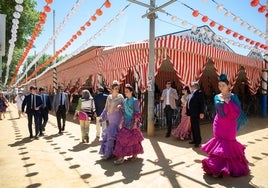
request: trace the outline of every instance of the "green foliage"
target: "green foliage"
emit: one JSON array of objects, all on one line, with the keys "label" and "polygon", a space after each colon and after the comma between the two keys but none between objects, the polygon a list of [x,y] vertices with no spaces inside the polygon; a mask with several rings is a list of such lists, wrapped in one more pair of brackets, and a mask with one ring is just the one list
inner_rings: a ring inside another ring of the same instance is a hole
[{"label": "green foliage", "polygon": [[[34,31],[36,23],[38,23],[39,17],[39,11],[35,10],[35,8],[37,4],[37,0],[24,0],[23,5],[22,3],[23,9],[23,11],[20,18],[19,19],[19,27],[17,31],[17,41],[15,42],[15,46],[11,64],[10,67],[9,79],[13,76],[16,66],[23,53],[24,49],[27,45],[28,44],[28,40],[31,36],[33,31]],[[16,2],[13,0],[0,0],[0,13],[2,14],[6,14],[6,54],[3,58],[3,69],[2,82],[4,79],[6,74],[7,52],[8,54],[9,45],[9,41],[11,38],[11,33],[13,14],[15,12],[15,8]]]}]

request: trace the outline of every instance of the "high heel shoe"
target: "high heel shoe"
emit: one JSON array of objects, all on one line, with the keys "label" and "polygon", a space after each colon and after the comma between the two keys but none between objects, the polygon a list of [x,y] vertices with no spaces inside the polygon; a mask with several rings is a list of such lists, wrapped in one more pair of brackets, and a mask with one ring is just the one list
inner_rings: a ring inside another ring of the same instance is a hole
[{"label": "high heel shoe", "polygon": [[124,158],[121,158],[117,159],[115,162],[114,160],[114,164],[119,165],[123,163],[124,162]]},{"label": "high heel shoe", "polygon": [[87,143],[89,143],[89,137],[87,135],[86,138],[85,138]]}]

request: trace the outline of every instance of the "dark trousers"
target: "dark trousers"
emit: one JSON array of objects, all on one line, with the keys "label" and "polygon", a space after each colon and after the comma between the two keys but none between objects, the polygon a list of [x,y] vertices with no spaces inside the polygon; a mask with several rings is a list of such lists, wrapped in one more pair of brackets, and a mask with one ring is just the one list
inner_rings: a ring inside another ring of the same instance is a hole
[{"label": "dark trousers", "polygon": [[201,140],[200,125],[200,118],[197,116],[190,116],[191,125],[191,129],[193,137],[193,142],[197,145],[201,144]]},{"label": "dark trousers", "polygon": [[[58,111],[56,113],[57,123],[59,131],[59,132],[63,131],[61,130],[64,129],[66,120],[66,110],[64,105],[60,105],[62,106],[59,106]],[[61,118],[63,121],[62,126],[61,123]]]},{"label": "dark trousers", "polygon": [[39,133],[42,133],[40,122],[40,113],[39,111],[31,110],[28,113],[27,111],[28,123],[28,129],[31,137],[33,136],[32,127],[32,120],[34,117],[35,129],[35,136],[38,136]]},{"label": "dark trousers", "polygon": [[41,109],[41,116],[40,120],[42,128],[44,128],[46,125],[48,121],[48,114],[49,112],[47,108],[43,108],[45,109]]},{"label": "dark trousers", "polygon": [[172,127],[172,119],[173,111],[174,111],[171,107],[170,105],[166,105],[164,110],[166,118],[167,131],[166,135],[169,136],[170,136]]}]

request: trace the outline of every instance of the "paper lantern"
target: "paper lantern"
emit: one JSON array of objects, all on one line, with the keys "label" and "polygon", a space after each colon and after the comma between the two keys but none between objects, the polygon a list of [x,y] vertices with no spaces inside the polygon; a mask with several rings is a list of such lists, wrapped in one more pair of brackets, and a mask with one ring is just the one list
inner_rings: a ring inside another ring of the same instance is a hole
[{"label": "paper lantern", "polygon": [[240,25],[242,26],[246,26],[247,24],[247,22],[243,21],[242,21]]},{"label": "paper lantern", "polygon": [[238,33],[236,32],[234,32],[233,35],[233,37],[236,37],[234,38],[238,37]]},{"label": "paper lantern", "polygon": [[88,27],[92,25],[91,24],[88,20],[86,23],[86,27],[87,25]]},{"label": "paper lantern", "polygon": [[53,1],[54,0],[46,0],[46,3],[51,4]]},{"label": "paper lantern", "polygon": [[231,34],[232,31],[229,29],[227,29],[226,31],[226,35],[227,33],[228,35]]},{"label": "paper lantern", "polygon": [[194,10],[192,14],[194,17],[198,17],[199,15],[199,11],[198,10]]},{"label": "paper lantern", "polygon": [[220,25],[218,28],[219,31],[223,31],[224,27],[225,26]]},{"label": "paper lantern", "polygon": [[266,6],[263,5],[258,8],[258,12],[262,13],[266,11]]},{"label": "paper lantern", "polygon": [[256,42],[255,46],[258,46],[256,47],[260,46],[260,42]]},{"label": "paper lantern", "polygon": [[98,20],[97,19],[97,18],[94,14],[92,17],[91,15],[91,20],[94,21]]},{"label": "paper lantern", "polygon": [[254,45],[255,42],[252,40],[250,42],[251,45]]},{"label": "paper lantern", "polygon": [[111,2],[110,4],[109,0],[106,0],[105,4],[104,4],[106,8],[110,8],[111,6]]},{"label": "paper lantern", "polygon": [[213,27],[217,24],[216,23],[215,21],[211,21],[209,25],[212,27]]},{"label": "paper lantern", "polygon": [[175,22],[178,20],[178,17],[175,15],[171,17],[171,20]]},{"label": "paper lantern", "polygon": [[244,36],[240,35],[239,38],[239,40],[244,40]]},{"label": "paper lantern", "polygon": [[81,31],[77,31],[77,35],[80,36],[81,36],[82,32]]},{"label": "paper lantern", "polygon": [[266,45],[262,44],[261,43],[260,48],[265,48],[265,46]]},{"label": "paper lantern", "polygon": [[203,22],[207,22],[208,21],[208,17],[207,16],[203,16],[202,19]]},{"label": "paper lantern", "polygon": [[44,11],[46,12],[50,12],[51,10],[51,8],[47,5],[45,6],[44,7]]},{"label": "paper lantern", "polygon": [[85,26],[81,26],[80,29],[81,31],[85,31]]},{"label": "paper lantern", "polygon": [[259,0],[252,0],[250,4],[251,4],[252,7],[256,7],[259,3]]},{"label": "paper lantern", "polygon": [[224,14],[226,17],[230,17],[231,16],[231,12],[229,11],[228,11]]},{"label": "paper lantern", "polygon": [[96,12],[97,15],[100,16],[103,14],[102,10],[101,9],[97,9]]},{"label": "paper lantern", "polygon": [[73,35],[72,37],[73,39],[77,39],[77,35]]},{"label": "paper lantern", "polygon": [[240,21],[240,17],[239,16],[235,16],[233,19],[234,22],[239,22]]},{"label": "paper lantern", "polygon": [[23,10],[23,6],[18,4],[15,6],[15,10],[19,12],[22,12]]},{"label": "paper lantern", "polygon": [[225,7],[221,4],[218,4],[217,6],[217,10],[220,11]]},{"label": "paper lantern", "polygon": [[265,17],[268,18],[268,13],[267,14],[266,12]]}]

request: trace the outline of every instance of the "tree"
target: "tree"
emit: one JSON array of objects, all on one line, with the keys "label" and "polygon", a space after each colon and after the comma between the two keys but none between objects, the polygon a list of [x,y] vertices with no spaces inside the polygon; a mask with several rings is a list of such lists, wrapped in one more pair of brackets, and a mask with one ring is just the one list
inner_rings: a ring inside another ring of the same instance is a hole
[{"label": "tree", "polygon": [[[23,53],[24,49],[28,43],[28,41],[31,36],[33,31],[34,31],[36,23],[38,23],[40,11],[35,10],[35,8],[37,4],[37,0],[25,0],[22,4],[23,8],[23,11],[20,18],[19,19],[19,26],[17,32],[17,41],[15,42],[15,46],[13,54],[12,61],[10,66],[9,81],[12,76],[13,76],[17,63],[21,57]],[[0,0],[0,13],[2,14],[6,14],[6,51],[5,49],[6,54],[3,58],[3,63],[2,68],[3,72],[2,81],[3,83],[6,73],[6,66],[9,46],[9,42],[8,42],[11,38],[11,33],[13,14],[15,12],[15,8],[16,2],[14,1]]]}]

